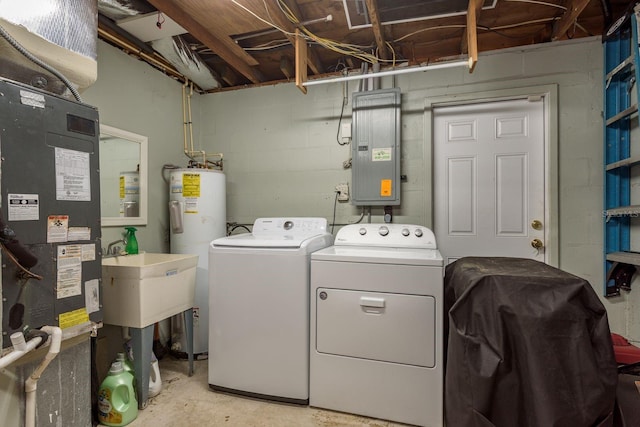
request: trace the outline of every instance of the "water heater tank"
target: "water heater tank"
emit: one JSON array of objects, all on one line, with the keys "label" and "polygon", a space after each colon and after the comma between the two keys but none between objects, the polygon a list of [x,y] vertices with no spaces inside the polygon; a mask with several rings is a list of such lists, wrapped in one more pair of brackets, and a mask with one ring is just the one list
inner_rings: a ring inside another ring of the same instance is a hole
[{"label": "water heater tank", "polygon": [[[170,177],[170,198],[169,205],[171,220],[171,252],[178,254],[197,254],[199,258],[197,268],[194,315],[194,354],[199,355],[208,352],[209,297],[208,274],[208,250],[210,242],[215,239],[226,235],[226,183],[225,176],[221,171],[204,169],[186,168],[172,170]],[[179,353],[187,352],[180,319],[173,318],[172,323],[172,349]]]}]

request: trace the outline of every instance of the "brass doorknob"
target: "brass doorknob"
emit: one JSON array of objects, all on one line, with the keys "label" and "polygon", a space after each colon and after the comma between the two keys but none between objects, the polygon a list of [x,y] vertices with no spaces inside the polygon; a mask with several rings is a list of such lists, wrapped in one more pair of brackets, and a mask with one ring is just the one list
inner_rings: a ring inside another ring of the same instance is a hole
[{"label": "brass doorknob", "polygon": [[538,220],[533,220],[531,224],[531,227],[535,230],[541,230],[542,228],[542,222]]},{"label": "brass doorknob", "polygon": [[534,248],[539,250],[539,249],[543,248],[544,245],[542,241],[541,240],[536,238],[531,241],[531,246]]}]

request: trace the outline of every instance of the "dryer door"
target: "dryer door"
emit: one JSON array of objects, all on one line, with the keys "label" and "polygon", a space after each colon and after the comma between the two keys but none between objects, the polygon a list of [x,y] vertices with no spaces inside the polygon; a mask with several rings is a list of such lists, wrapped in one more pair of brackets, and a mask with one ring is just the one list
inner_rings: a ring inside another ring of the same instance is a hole
[{"label": "dryer door", "polygon": [[426,296],[320,288],[316,291],[316,351],[323,353],[388,362],[430,367],[435,366],[435,297]]}]

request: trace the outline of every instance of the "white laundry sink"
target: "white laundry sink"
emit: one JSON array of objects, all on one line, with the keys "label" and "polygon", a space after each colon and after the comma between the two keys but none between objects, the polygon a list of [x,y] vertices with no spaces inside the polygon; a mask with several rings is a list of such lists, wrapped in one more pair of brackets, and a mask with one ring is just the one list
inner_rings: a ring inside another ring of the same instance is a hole
[{"label": "white laundry sink", "polygon": [[194,306],[195,281],[198,256],[186,254],[145,253],[133,255],[125,255],[106,258],[102,259],[102,298],[104,323],[114,325],[143,328],[163,319],[182,312]]}]

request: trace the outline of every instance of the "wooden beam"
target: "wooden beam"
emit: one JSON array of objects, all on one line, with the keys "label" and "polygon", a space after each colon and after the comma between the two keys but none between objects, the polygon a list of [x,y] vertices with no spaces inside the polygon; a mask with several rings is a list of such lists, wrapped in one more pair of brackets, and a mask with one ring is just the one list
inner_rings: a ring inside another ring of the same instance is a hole
[{"label": "wooden beam", "polygon": [[293,65],[289,57],[283,55],[280,60],[280,68],[283,73],[287,79],[290,79],[293,75],[294,77],[295,71]]},{"label": "wooden beam", "polygon": [[[460,50],[462,54],[468,53],[468,27],[464,29],[464,31],[461,40],[461,45]],[[479,20],[482,9],[483,4],[483,0],[475,2],[474,8],[475,12],[475,17],[476,27]],[[469,10],[471,7],[471,0],[468,8]]]},{"label": "wooden beam", "polygon": [[377,1],[375,0],[366,0],[366,4],[374,35],[376,42],[379,57],[383,59],[388,59],[388,53],[386,44],[384,34],[382,30],[381,22],[379,16]]},{"label": "wooden beam", "polygon": [[223,80],[230,86],[234,86],[238,83],[238,79],[236,74],[234,70],[230,67],[225,64],[222,68],[221,75],[222,80]]},{"label": "wooden beam", "polygon": [[182,2],[178,0],[148,0],[152,5],[175,21],[184,28],[197,39],[204,44],[232,67],[252,82],[257,83],[261,82],[263,79],[258,70],[252,68],[259,63],[248,54],[229,37],[223,33],[214,25],[206,28],[192,17],[189,14],[184,8]]},{"label": "wooden beam", "polygon": [[561,18],[561,19],[555,22],[552,34],[552,40],[557,40],[563,37],[571,26],[574,24],[578,17],[589,3],[589,0],[570,0],[567,5],[567,9]]},{"label": "wooden beam", "polygon": [[478,59],[477,36],[477,12],[478,4],[482,4],[482,0],[469,0],[467,15],[467,26],[466,30],[467,34],[467,39],[469,63],[469,73],[472,73],[474,69]]},{"label": "wooden beam", "polygon": [[[308,47],[308,66],[314,74],[322,74],[326,72],[320,59],[314,49]],[[276,24],[290,32],[294,32],[295,28],[291,22],[282,15],[279,11],[278,13],[272,13],[271,16]],[[283,1],[297,18],[302,21],[304,20],[296,0],[283,0]],[[296,42],[295,37],[286,35],[293,47]]]},{"label": "wooden beam", "polygon": [[302,84],[307,81],[307,44],[306,40],[302,35],[300,30],[296,28],[295,61],[296,85],[305,95],[307,92],[307,88]]}]

